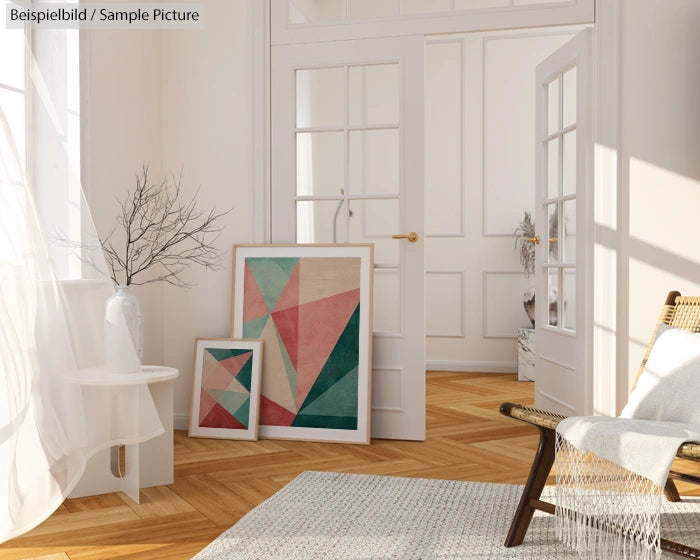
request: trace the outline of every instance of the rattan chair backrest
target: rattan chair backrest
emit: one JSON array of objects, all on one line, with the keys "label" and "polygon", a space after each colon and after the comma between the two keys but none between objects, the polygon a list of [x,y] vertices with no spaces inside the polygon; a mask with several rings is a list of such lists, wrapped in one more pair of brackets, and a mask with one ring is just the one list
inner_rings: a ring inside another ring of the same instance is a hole
[{"label": "rattan chair backrest", "polygon": [[655,340],[659,324],[664,323],[672,327],[687,330],[693,332],[700,332],[700,297],[696,296],[682,296],[678,291],[673,291],[669,293],[643,359],[635,381],[635,386],[644,369],[652,347]]}]

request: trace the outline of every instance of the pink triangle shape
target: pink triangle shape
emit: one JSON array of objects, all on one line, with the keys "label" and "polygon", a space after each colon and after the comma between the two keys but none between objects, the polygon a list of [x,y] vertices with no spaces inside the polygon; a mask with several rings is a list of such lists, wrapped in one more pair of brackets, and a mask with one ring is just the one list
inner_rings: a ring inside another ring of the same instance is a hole
[{"label": "pink triangle shape", "polygon": [[305,304],[299,307],[299,345],[297,374],[297,403],[303,403],[345,328],[359,302],[360,292],[359,288],[336,295]]},{"label": "pink triangle shape", "polygon": [[272,318],[291,361],[296,370],[298,366],[299,327],[299,306],[295,306],[277,312],[273,312]]},{"label": "pink triangle shape", "polygon": [[203,373],[202,378],[202,387],[207,389],[224,390],[231,382],[234,376],[221,362],[218,362],[213,365],[209,365]]},{"label": "pink triangle shape", "polygon": [[243,305],[243,324],[269,314],[269,310],[260,289],[250,268],[247,262],[245,264],[244,290]]},{"label": "pink triangle shape", "polygon": [[209,413],[217,404],[215,400],[202,388],[200,391],[200,397],[199,414],[198,425],[201,426],[204,419]]},{"label": "pink triangle shape", "polygon": [[207,416],[200,421],[200,427],[235,429],[246,429],[246,427],[223,407],[216,402],[214,406]]},{"label": "pink triangle shape", "polygon": [[262,395],[260,403],[260,425],[275,426],[291,426],[296,416],[294,413],[282,407],[277,403],[270,399]]},{"label": "pink triangle shape", "polygon": [[241,369],[248,361],[253,353],[252,351],[242,354],[230,357],[219,362],[219,364],[227,370],[233,377],[237,376]]}]

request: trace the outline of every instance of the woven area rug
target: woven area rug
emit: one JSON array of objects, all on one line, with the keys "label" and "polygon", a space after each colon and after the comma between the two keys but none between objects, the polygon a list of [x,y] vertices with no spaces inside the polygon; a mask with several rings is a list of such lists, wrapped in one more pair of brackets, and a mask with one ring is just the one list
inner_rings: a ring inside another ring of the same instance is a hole
[{"label": "woven area rug", "polygon": [[[332,559],[369,560],[528,559],[541,560],[577,558],[577,554],[565,548],[554,537],[553,516],[537,512],[523,545],[507,549],[502,545],[523,486],[512,485],[320,472],[304,472],[274,495],[251,511],[196,556],[195,560],[309,560]],[[666,504],[662,520],[662,537],[700,547],[700,498],[690,498],[686,503]]]}]

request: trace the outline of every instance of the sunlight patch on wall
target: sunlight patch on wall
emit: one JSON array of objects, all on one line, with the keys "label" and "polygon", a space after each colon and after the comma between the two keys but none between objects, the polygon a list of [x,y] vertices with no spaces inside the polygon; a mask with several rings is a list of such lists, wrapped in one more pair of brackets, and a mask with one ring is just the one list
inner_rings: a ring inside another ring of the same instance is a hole
[{"label": "sunlight patch on wall", "polygon": [[629,164],[630,170],[630,237],[650,244],[670,253],[678,255],[700,264],[700,250],[697,243],[699,230],[697,210],[700,206],[700,182],[642,160],[632,157]]}]

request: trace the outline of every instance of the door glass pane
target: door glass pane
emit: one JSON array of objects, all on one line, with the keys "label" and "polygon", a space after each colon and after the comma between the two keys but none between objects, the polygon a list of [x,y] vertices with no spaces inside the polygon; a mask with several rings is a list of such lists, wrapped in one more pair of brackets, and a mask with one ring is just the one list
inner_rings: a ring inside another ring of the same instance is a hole
[{"label": "door glass pane", "polygon": [[563,74],[563,127],[565,128],[576,123],[577,76],[577,68],[574,66]]},{"label": "door glass pane", "polygon": [[395,129],[384,129],[382,130],[351,131],[349,135],[349,193],[353,195],[362,194],[399,194],[399,131]]},{"label": "door glass pane", "polygon": [[322,2],[305,0],[289,0],[289,22],[294,24],[335,21],[342,20],[344,16],[344,0],[323,0]]},{"label": "door glass pane", "polygon": [[563,318],[562,322],[564,329],[575,330],[576,326],[576,269],[567,268],[562,270],[563,274],[563,291],[561,300],[563,306],[562,310]]},{"label": "door glass pane", "polygon": [[574,130],[564,135],[563,140],[563,193],[564,195],[576,193],[576,170],[576,130]]},{"label": "door glass pane", "polygon": [[346,204],[343,200],[324,201],[297,201],[296,205],[297,215],[297,243],[346,243]]},{"label": "door glass pane", "polygon": [[559,137],[556,137],[547,142],[547,183],[548,187],[544,197],[550,199],[557,197],[559,194]]},{"label": "door glass pane", "polygon": [[547,319],[547,324],[551,326],[558,326],[558,298],[559,269],[548,269],[548,301],[544,303],[544,312]]},{"label": "door glass pane", "polygon": [[372,18],[394,16],[398,15],[398,4],[397,0],[348,0],[348,19],[368,19]]},{"label": "door glass pane", "polygon": [[547,243],[548,251],[547,263],[556,263],[560,262],[559,247],[559,215],[558,210],[559,206],[557,202],[547,205],[548,227]]},{"label": "door glass pane", "polygon": [[297,195],[332,195],[337,196],[341,195],[345,180],[344,173],[344,132],[319,132],[297,133]]},{"label": "door glass pane", "polygon": [[547,85],[547,114],[548,118],[547,131],[549,135],[560,130],[559,117],[560,110],[559,85],[559,78],[557,78]]},{"label": "door glass pane", "polygon": [[350,232],[349,243],[365,243],[370,242],[375,244],[374,259],[376,265],[393,266],[398,266],[401,243],[407,242],[405,241],[391,239],[392,234],[400,233],[399,204],[399,199],[375,199],[371,200],[350,200],[350,213],[349,222]]},{"label": "door glass pane", "polygon": [[373,332],[380,333],[397,334],[401,332],[401,310],[400,306],[401,296],[401,291],[400,274],[399,269],[393,268],[384,269],[382,268],[375,268],[374,273],[374,292],[373,315]]},{"label": "door glass pane", "polygon": [[398,63],[354,66],[349,68],[349,121],[351,125],[396,124],[399,120],[399,67]]},{"label": "door glass pane", "polygon": [[566,264],[576,264],[576,200],[572,199],[563,202],[564,226],[562,233],[564,241],[563,251],[564,250],[563,260]]},{"label": "door glass pane", "polygon": [[345,70],[342,66],[335,68],[309,69],[296,70],[296,122],[298,128],[322,126],[344,126],[345,118]]}]

